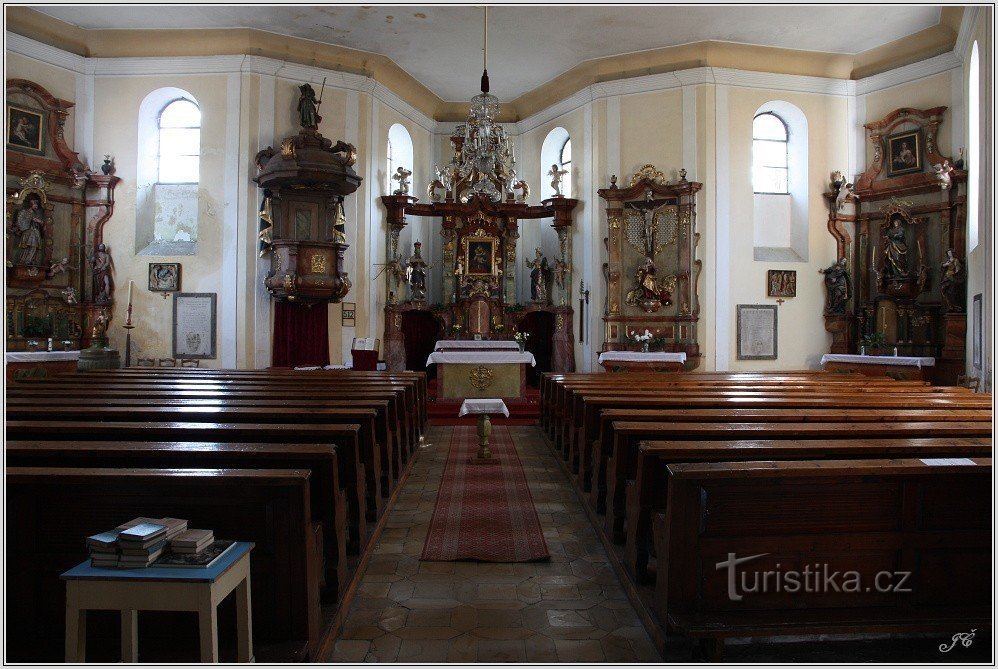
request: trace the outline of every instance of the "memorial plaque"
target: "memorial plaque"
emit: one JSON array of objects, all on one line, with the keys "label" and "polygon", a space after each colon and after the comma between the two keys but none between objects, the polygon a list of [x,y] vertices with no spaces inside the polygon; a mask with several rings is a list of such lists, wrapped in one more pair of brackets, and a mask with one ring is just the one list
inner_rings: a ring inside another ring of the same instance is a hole
[{"label": "memorial plaque", "polygon": [[777,358],[777,314],[775,306],[767,305],[737,305],[737,359],[760,360]]},{"label": "memorial plaque", "polygon": [[213,293],[174,293],[173,357],[177,359],[213,359],[217,357],[216,346],[216,303],[217,295]]}]

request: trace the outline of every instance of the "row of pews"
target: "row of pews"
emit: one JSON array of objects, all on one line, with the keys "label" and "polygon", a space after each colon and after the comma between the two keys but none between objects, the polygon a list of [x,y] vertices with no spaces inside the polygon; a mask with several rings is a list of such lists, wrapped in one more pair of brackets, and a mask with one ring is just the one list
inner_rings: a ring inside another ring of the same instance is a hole
[{"label": "row of pews", "polygon": [[85,559],[84,538],[136,516],[188,518],[191,526],[213,529],[216,537],[256,542],[251,561],[254,646],[257,659],[277,661],[320,660],[335,613],[374,529],[417,447],[426,424],[427,383],[423,373],[250,371],[166,368],[131,368],[9,383],[6,396],[7,658],[16,661],[61,660],[65,594],[59,574]]},{"label": "row of pews", "polygon": [[[858,633],[945,632],[990,626],[992,397],[956,387],[933,387],[923,382],[806,371],[786,373],[612,374],[546,374],[541,381],[541,426],[568,470],[591,515],[622,564],[631,591],[643,601],[663,646],[677,634],[696,642],[693,649],[719,660],[725,638]],[[814,569],[841,573],[830,582],[800,584]],[[840,593],[842,572],[857,580],[859,589]],[[785,572],[797,573],[798,586],[776,580]]]}]

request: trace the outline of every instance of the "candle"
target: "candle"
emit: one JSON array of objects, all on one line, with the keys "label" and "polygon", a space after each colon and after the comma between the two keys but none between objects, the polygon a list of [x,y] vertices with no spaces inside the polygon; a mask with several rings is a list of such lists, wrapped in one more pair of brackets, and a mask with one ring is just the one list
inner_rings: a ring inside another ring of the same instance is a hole
[{"label": "candle", "polygon": [[131,307],[132,305],[132,301],[134,281],[130,279],[129,283],[128,296],[128,306]]}]

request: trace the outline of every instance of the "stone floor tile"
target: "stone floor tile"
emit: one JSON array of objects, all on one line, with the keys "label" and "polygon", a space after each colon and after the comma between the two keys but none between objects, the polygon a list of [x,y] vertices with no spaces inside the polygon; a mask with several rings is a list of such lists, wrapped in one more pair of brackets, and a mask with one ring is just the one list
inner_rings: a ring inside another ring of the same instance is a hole
[{"label": "stone floor tile", "polygon": [[428,610],[414,610],[410,612],[408,616],[407,625],[413,627],[452,627],[453,612],[445,609],[430,609]]},{"label": "stone floor tile", "polygon": [[371,646],[371,642],[367,640],[360,640],[340,639],[335,644],[331,660],[332,662],[343,663],[355,663],[362,662],[367,655]]},{"label": "stone floor tile", "polygon": [[555,645],[558,657],[561,662],[570,662],[574,663],[587,662],[603,662],[606,660],[601,643],[595,640],[555,640]]},{"label": "stone floor tile", "polygon": [[370,648],[367,656],[364,661],[367,662],[392,663],[397,661],[399,648],[402,640],[390,634],[387,634],[370,642]]},{"label": "stone floor tile", "polygon": [[503,640],[479,639],[477,662],[526,662],[526,652],[523,640]]},{"label": "stone floor tile", "polygon": [[524,640],[524,644],[526,656],[526,661],[532,663],[549,663],[558,661],[558,657],[554,641],[546,636],[536,634]]}]

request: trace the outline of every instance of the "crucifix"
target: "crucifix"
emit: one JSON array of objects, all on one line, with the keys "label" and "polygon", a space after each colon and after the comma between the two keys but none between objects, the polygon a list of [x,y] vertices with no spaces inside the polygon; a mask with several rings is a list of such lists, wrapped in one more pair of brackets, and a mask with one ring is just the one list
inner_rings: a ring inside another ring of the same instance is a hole
[{"label": "crucifix", "polygon": [[644,226],[643,235],[645,247],[645,254],[647,258],[654,260],[655,244],[655,231],[654,210],[663,205],[668,201],[664,199],[654,200],[651,188],[645,191],[645,201],[636,203],[630,202],[625,203],[625,207],[631,208],[641,212],[644,222]]}]

